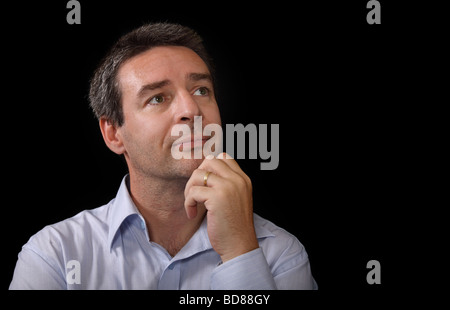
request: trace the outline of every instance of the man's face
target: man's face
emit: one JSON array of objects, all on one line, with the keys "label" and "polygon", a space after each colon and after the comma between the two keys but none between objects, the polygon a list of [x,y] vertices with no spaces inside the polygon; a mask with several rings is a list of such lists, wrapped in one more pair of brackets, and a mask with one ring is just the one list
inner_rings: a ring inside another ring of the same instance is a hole
[{"label": "man's face", "polygon": [[[167,179],[182,178],[189,178],[194,170],[200,165],[203,159],[173,159],[171,152],[172,145],[179,137],[171,137],[171,129],[178,124],[188,124],[193,134],[194,116],[202,116],[202,123],[203,127],[209,124],[221,124],[219,111],[215,98],[210,73],[206,65],[200,57],[190,49],[183,47],[170,46],[153,48],[130,59],[122,65],[118,73],[118,79],[121,91],[124,122],[116,131],[123,141],[124,153],[130,171],[149,177],[155,177]],[[197,143],[191,147],[199,147]],[[202,142],[206,142],[206,137]]]}]

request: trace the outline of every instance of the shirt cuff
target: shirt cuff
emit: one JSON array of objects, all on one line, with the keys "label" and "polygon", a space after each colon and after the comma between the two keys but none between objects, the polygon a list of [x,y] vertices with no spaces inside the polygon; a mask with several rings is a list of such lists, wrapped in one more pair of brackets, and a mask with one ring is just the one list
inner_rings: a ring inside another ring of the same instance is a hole
[{"label": "shirt cuff", "polygon": [[259,248],[234,258],[216,267],[211,278],[211,289],[216,290],[271,290],[276,289],[276,285],[268,264],[261,248]]}]

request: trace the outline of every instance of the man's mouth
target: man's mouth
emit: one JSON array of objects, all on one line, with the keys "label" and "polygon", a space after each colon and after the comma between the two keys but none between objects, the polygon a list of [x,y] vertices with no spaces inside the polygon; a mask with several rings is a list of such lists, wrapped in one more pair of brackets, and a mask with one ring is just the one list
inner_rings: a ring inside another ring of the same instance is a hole
[{"label": "man's mouth", "polygon": [[210,136],[194,135],[189,137],[181,139],[176,140],[173,144],[172,147],[177,147],[181,151],[188,151],[192,149],[200,147],[201,148],[203,148],[203,145],[212,137]]}]

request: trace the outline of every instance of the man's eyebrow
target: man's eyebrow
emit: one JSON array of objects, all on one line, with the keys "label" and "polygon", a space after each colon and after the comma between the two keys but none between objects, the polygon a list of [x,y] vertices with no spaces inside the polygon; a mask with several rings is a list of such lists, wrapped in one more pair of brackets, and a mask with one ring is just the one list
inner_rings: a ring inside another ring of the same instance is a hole
[{"label": "man's eyebrow", "polygon": [[207,80],[211,82],[212,82],[212,78],[210,74],[208,73],[188,73],[186,76],[187,79],[190,80],[194,81]]},{"label": "man's eyebrow", "polygon": [[[162,88],[172,83],[171,82],[170,80],[161,80],[163,81],[158,81],[148,84],[143,85],[139,90],[137,95],[139,96],[143,96],[146,91],[152,91],[157,89]],[[194,81],[208,80],[208,81],[212,82],[212,78],[210,74],[208,73],[190,73],[186,74],[186,79]]]},{"label": "man's eyebrow", "polygon": [[143,85],[138,92],[138,96],[142,96],[146,91],[152,91],[166,86],[170,84],[171,82],[168,80],[161,80],[163,81],[159,81],[148,84]]}]

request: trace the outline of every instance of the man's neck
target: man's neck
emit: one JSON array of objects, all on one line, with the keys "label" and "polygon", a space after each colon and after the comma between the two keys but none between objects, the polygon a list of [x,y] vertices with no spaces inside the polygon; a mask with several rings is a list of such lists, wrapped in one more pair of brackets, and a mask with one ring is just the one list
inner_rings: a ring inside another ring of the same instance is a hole
[{"label": "man's neck", "polygon": [[184,206],[184,191],[187,179],[168,180],[144,177],[130,172],[130,194],[137,208],[144,218],[146,223],[149,235],[149,239],[165,248],[172,257],[186,244],[202,223],[206,211],[203,206],[198,208],[198,213],[195,219],[188,219]]}]

